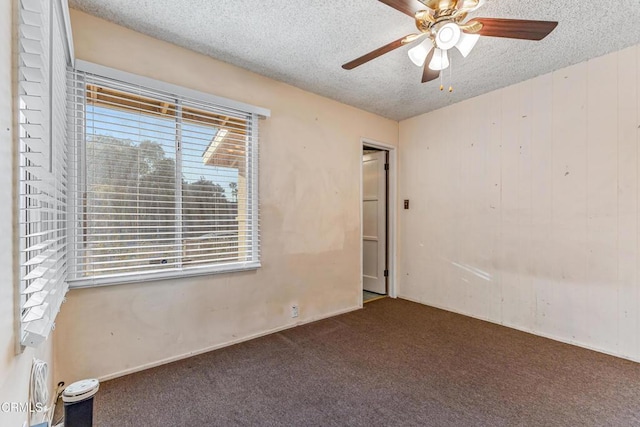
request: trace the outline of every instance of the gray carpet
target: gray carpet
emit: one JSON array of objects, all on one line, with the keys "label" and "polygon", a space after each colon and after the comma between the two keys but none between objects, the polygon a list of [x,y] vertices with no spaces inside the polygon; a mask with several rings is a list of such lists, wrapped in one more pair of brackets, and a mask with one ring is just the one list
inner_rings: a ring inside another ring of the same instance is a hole
[{"label": "gray carpet", "polygon": [[369,303],[361,310],[278,333],[103,383],[95,401],[95,418],[97,426],[373,426],[476,426],[532,425],[537,426],[621,426],[640,425],[640,364],[608,356],[407,301],[386,298]]}]

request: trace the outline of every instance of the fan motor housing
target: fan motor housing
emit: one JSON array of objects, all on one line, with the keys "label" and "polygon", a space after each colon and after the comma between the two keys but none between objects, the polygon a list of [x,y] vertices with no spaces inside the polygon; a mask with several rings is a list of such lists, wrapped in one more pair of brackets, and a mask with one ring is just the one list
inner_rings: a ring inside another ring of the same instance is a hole
[{"label": "fan motor housing", "polygon": [[446,9],[442,10],[435,10],[433,13],[428,10],[422,10],[415,13],[415,22],[417,29],[423,33],[430,33],[435,36],[440,27],[451,22],[458,23],[465,19],[467,15],[467,12],[454,9]]}]

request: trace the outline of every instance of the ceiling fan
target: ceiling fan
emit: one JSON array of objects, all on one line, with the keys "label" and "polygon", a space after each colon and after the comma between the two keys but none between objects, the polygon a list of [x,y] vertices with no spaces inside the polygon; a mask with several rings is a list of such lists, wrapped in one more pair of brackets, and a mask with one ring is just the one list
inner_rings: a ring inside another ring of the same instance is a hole
[{"label": "ceiling fan", "polygon": [[412,62],[420,67],[424,66],[422,79],[423,83],[436,79],[440,76],[441,71],[449,67],[449,50],[456,47],[463,57],[467,57],[481,36],[487,36],[531,40],[541,40],[554,30],[558,22],[491,18],[473,18],[463,23],[467,16],[482,6],[486,0],[378,0],[414,18],[419,33],[411,34],[385,45],[343,65],[343,69],[350,70],[398,48],[423,39],[421,43],[409,50],[408,54]]}]

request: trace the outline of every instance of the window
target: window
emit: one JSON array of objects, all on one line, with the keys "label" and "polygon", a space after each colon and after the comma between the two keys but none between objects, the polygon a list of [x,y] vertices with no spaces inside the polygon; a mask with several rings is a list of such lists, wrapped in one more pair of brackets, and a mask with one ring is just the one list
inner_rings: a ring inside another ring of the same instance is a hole
[{"label": "window", "polygon": [[[86,286],[254,268],[260,265],[257,173],[258,163],[257,131],[259,115],[249,106],[225,106],[205,95],[185,96],[186,90],[139,77],[146,84],[130,83],[134,77],[117,71],[119,79],[77,70],[70,86],[75,107],[72,115],[76,137],[72,153],[71,179],[73,192],[71,257],[69,279],[72,286]],[[153,86],[169,87],[176,90],[163,90]]]},{"label": "window", "polygon": [[66,282],[67,256],[67,103],[66,90],[67,68],[72,58],[72,47],[66,31],[65,19],[68,23],[68,11],[64,1],[19,0],[18,95],[18,137],[19,167],[18,194],[20,286],[20,342],[26,346],[37,346],[47,339],[68,287]]}]

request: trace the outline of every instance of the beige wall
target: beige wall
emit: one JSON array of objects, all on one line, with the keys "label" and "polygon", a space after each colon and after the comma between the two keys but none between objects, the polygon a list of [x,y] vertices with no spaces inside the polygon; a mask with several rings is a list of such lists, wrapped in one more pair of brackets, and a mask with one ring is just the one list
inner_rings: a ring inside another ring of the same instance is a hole
[{"label": "beige wall", "polygon": [[[13,195],[16,151],[13,136],[14,123],[12,71],[12,55],[13,41],[12,32],[13,0],[0,0],[0,201],[0,252],[0,270],[2,274],[0,278],[0,403],[7,402],[23,403],[28,401],[28,390],[32,358],[36,357],[49,363],[51,369],[52,339],[47,340],[38,350],[28,349],[16,356],[16,318],[14,308],[14,301],[17,289],[14,258],[16,252],[10,248],[18,248],[14,243],[14,211],[16,207],[11,201],[15,200]],[[27,413],[4,412],[0,411],[0,426],[15,426],[20,427],[27,418]]]},{"label": "beige wall", "polygon": [[[68,382],[83,377],[109,377],[167,360],[306,321],[357,308],[360,300],[360,187],[361,136],[396,145],[398,135],[398,123],[359,110],[140,34],[76,11],[71,12],[77,58],[271,109],[272,117],[261,123],[260,171],[262,260],[263,266],[259,271],[70,291],[59,316],[55,335],[57,378]],[[292,302],[300,306],[300,318],[289,317]]]},{"label": "beige wall", "polygon": [[640,45],[530,80],[400,123],[400,198],[411,198],[411,209],[400,214],[402,258],[400,296],[428,304],[640,361],[640,286],[638,282],[639,253],[638,224],[640,116]]}]

